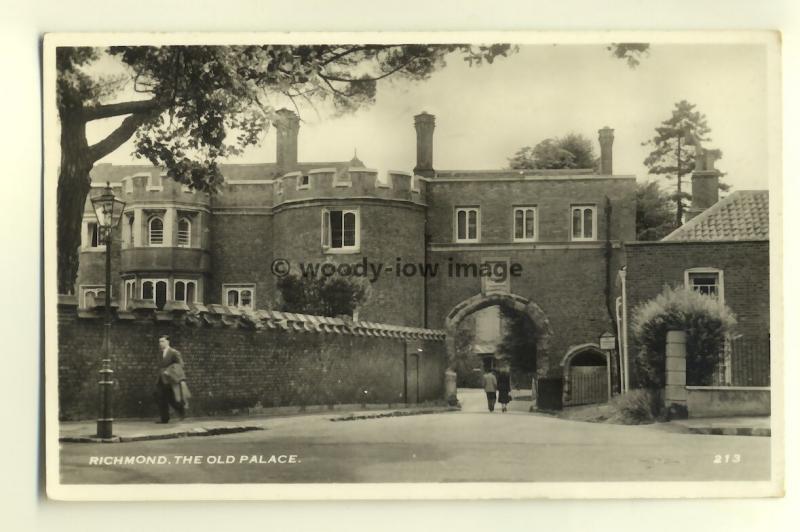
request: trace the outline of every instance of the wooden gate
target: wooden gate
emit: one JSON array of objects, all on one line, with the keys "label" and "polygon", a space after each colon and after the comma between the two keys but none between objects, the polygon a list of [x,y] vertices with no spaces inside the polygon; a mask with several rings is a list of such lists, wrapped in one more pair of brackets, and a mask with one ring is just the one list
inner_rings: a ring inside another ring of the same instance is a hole
[{"label": "wooden gate", "polygon": [[602,366],[574,366],[570,368],[569,377],[569,405],[577,405],[595,403],[600,403],[608,401],[608,377],[606,365]]}]

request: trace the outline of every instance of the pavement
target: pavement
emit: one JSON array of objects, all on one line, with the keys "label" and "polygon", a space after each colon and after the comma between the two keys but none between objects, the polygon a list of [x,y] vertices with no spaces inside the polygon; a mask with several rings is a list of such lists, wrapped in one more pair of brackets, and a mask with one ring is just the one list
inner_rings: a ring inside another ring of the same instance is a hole
[{"label": "pavement", "polygon": [[280,424],[278,420],[294,417],[311,418],[317,417],[339,421],[397,416],[427,414],[450,410],[449,407],[424,404],[400,408],[362,408],[358,405],[348,405],[344,408],[312,410],[303,414],[294,413],[288,414],[281,410],[274,413],[246,416],[232,416],[174,419],[165,424],[157,423],[151,419],[116,419],[113,424],[113,436],[109,438],[97,438],[96,433],[96,422],[92,420],[60,423],[59,441],[66,443],[121,443],[128,442],[230,434],[268,429],[270,425]]},{"label": "pavement", "polygon": [[741,417],[719,418],[694,418],[683,420],[674,420],[669,423],[677,427],[680,427],[693,434],[737,436],[757,436],[770,437],[771,433],[770,416],[764,416],[762,417]]},{"label": "pavement", "polygon": [[[241,483],[388,482],[496,482],[647,481],[725,481],[766,480],[770,478],[770,438],[692,434],[670,424],[630,426],[573,421],[528,411],[530,401],[513,400],[508,412],[488,412],[482,390],[460,390],[461,411],[440,411],[426,415],[379,415],[386,412],[343,412],[269,418],[259,422],[263,429],[219,436],[137,441],[118,444],[61,442],[60,447],[60,475],[64,484]],[[226,422],[243,423],[240,418]],[[212,426],[206,419],[201,426]]]}]

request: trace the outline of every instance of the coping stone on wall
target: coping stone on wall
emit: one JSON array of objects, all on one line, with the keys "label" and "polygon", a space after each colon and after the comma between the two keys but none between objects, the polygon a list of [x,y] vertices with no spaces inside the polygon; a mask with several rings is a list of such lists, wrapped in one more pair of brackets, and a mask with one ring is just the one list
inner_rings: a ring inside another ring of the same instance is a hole
[{"label": "coping stone on wall", "polygon": [[[149,321],[170,322],[191,326],[202,326],[253,329],[281,329],[293,333],[315,333],[403,339],[443,341],[446,335],[445,331],[363,321],[346,321],[341,318],[290,313],[273,310],[259,310],[243,309],[217,304],[204,305],[170,301],[165,305],[164,310],[158,311],[153,302],[148,300],[132,300],[127,310],[114,309],[114,314],[117,320],[132,321]],[[79,309],[75,297],[59,297],[58,305],[61,309],[74,311],[80,319],[100,319],[104,314],[96,309]]]}]

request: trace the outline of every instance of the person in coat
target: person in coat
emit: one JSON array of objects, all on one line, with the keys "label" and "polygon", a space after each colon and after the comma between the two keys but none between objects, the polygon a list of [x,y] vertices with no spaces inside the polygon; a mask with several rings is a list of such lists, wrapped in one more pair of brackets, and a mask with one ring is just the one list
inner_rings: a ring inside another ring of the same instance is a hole
[{"label": "person in coat", "polygon": [[497,379],[491,370],[487,369],[482,377],[483,387],[487,397],[488,408],[490,412],[493,412],[496,400],[497,383]]},{"label": "person in coat", "polygon": [[508,404],[511,400],[510,391],[511,393],[511,384],[509,368],[504,366],[499,373],[497,379],[498,400],[501,405],[501,411],[506,413]]},{"label": "person in coat", "polygon": [[160,416],[158,423],[168,423],[170,418],[170,406],[174,409],[180,418],[184,419],[189,396],[181,353],[170,346],[169,336],[164,335],[159,338],[159,345],[161,352],[161,357],[159,367],[159,374],[156,386],[156,394]]}]

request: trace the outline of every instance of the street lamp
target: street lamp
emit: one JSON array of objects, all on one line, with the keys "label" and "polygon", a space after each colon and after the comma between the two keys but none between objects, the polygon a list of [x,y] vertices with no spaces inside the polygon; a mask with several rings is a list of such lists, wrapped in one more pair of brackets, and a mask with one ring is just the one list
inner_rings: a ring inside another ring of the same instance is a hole
[{"label": "street lamp", "polygon": [[114,195],[109,182],[101,194],[90,199],[98,224],[98,235],[105,245],[105,321],[103,351],[103,358],[101,362],[99,386],[100,403],[97,424],[97,438],[111,438],[113,434],[113,419],[111,415],[111,391],[113,371],[111,367],[111,344],[110,333],[112,321],[111,306],[111,258],[112,236],[113,231],[121,219],[125,203]]}]

